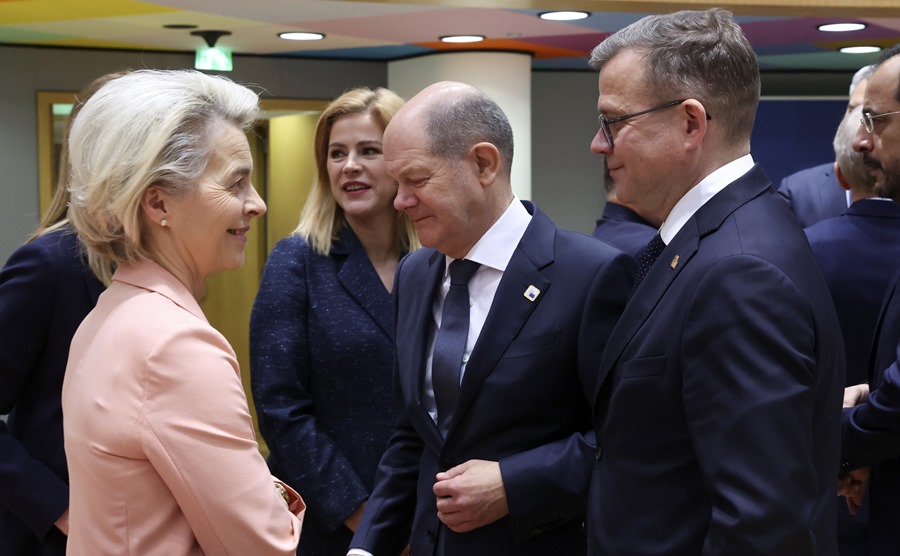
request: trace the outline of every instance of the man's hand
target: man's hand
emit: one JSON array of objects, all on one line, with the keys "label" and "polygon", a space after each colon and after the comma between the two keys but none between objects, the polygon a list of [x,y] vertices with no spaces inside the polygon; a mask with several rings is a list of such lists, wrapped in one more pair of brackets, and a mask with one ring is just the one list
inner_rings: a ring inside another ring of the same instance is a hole
[{"label": "man's hand", "polygon": [[871,472],[871,467],[863,467],[851,471],[839,479],[838,486],[838,494],[845,497],[849,513],[855,516],[859,510],[866,492]]},{"label": "man's hand", "polygon": [[437,509],[439,519],[454,532],[461,533],[467,532],[491,523],[507,515],[509,511],[499,463],[481,460],[470,460],[458,466],[436,475],[436,481],[433,490],[437,497]]},{"label": "man's hand", "polygon": [[852,407],[866,401],[869,393],[869,384],[859,384],[845,388],[843,400],[843,408]]}]

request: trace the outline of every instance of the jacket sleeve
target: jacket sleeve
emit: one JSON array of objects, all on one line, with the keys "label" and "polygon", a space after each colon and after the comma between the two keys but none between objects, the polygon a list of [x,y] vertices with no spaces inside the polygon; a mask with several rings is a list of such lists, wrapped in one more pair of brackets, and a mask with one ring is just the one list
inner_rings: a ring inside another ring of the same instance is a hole
[{"label": "jacket sleeve", "polygon": [[155,342],[147,357],[146,401],[140,424],[140,437],[145,455],[171,491],[204,552],[212,554],[294,554],[299,538],[305,505],[295,497],[290,510],[274,486],[275,482],[258,450],[234,352],[219,333],[204,323],[189,324],[171,328]]},{"label": "jacket sleeve", "polygon": [[[57,264],[51,249],[42,247],[35,243],[28,243],[15,251],[0,274],[0,381],[0,414],[7,414],[14,409],[31,381],[58,380],[55,399],[46,401],[58,409],[64,369],[60,369],[58,377],[49,376],[39,377],[34,375],[38,370],[53,323],[54,310],[59,282],[73,277]],[[68,507],[69,491],[67,481],[33,456],[19,440],[13,436],[4,421],[0,421],[0,503],[20,519],[40,539],[54,528],[54,523]],[[48,444],[55,444],[62,450],[62,437],[45,439]]]},{"label": "jacket sleeve", "polygon": [[302,493],[306,501],[316,509],[316,518],[330,531],[336,531],[369,494],[358,474],[337,444],[318,427],[315,410],[316,403],[312,389],[312,349],[307,324],[309,296],[307,256],[312,252],[298,237],[280,241],[268,259],[260,286],[255,300],[250,323],[250,344],[251,386],[261,432],[278,466],[278,472],[286,482]]}]

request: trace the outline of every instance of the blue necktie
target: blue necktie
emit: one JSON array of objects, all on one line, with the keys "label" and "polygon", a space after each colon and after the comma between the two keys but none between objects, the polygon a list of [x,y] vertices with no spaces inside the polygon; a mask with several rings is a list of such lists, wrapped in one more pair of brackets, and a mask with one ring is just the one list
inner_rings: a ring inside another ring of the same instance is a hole
[{"label": "blue necktie", "polygon": [[644,248],[639,253],[636,260],[637,264],[637,268],[632,293],[636,291],[640,283],[646,275],[665,247],[665,243],[662,240],[659,234],[656,234]]},{"label": "blue necktie", "polygon": [[469,326],[469,300],[468,283],[480,265],[470,260],[455,260],[449,264],[450,288],[443,302],[441,325],[437,333],[434,346],[432,364],[432,381],[437,411],[439,429],[444,435],[448,430],[459,395],[460,379]]}]

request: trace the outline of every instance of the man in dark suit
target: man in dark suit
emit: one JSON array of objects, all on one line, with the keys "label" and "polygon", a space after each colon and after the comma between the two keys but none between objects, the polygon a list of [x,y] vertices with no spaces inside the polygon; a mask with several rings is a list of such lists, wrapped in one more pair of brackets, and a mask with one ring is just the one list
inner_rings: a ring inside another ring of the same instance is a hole
[{"label": "man in dark suit", "polygon": [[[845,116],[834,138],[835,162],[834,171],[842,187],[850,192],[853,202],[844,214],[823,220],[805,230],[814,254],[826,278],[840,320],[846,355],[846,387],[867,382],[870,352],[873,344],[874,332],[883,298],[891,281],[900,268],[900,202],[900,191],[890,192],[874,186],[874,178],[864,164],[862,154],[854,151],[853,142],[859,128],[862,109],[861,104]],[[841,556],[866,556],[868,552],[868,507],[865,503],[856,515],[849,515],[845,503],[838,504],[838,543]],[[893,195],[898,198],[889,198],[885,195]]]},{"label": "man in dark suit", "polygon": [[[401,261],[394,290],[397,365],[395,383],[399,414],[394,434],[380,464],[375,486],[348,554],[397,555],[407,543],[415,556],[585,555],[587,542],[582,528],[594,448],[588,393],[594,391],[601,353],[630,291],[634,263],[626,254],[586,236],[559,229],[531,203],[517,201],[511,190],[512,131],[501,109],[475,87],[446,81],[424,89],[399,111],[384,133],[384,157],[388,174],[400,184],[394,206],[410,215],[424,247]],[[446,366],[445,340],[453,331],[449,308],[464,280],[448,277],[457,264],[470,265],[480,263],[461,298],[467,312],[459,354]]]},{"label": "man in dark suit", "polygon": [[591,487],[587,524],[592,555],[702,555],[835,556],[835,486],[839,454],[839,415],[843,383],[843,352],[839,327],[828,290],[801,228],[748,152],[761,83],[755,53],[728,11],[712,9],[646,17],[604,40],[592,53],[591,65],[599,70],[600,131],[591,146],[594,152],[605,155],[620,197],[661,229],[638,259],[638,286],[605,347],[594,409],[598,449]]},{"label": "man in dark suit", "polygon": [[[782,179],[777,192],[784,198],[802,226],[806,228],[822,220],[843,214],[851,203],[851,199],[846,189],[842,187],[835,173],[835,167],[833,162],[801,170]],[[852,110],[861,105],[866,83],[872,71],[872,66],[867,66],[857,71],[852,80],[849,92],[850,97],[844,119]]]},{"label": "man in dark suit", "polygon": [[606,191],[606,201],[601,218],[597,220],[595,229],[592,235],[635,257],[656,233],[656,228],[631,209],[620,202],[615,194],[615,184],[610,175],[608,169],[604,170],[604,183]]},{"label": "man in dark suit", "polygon": [[[844,411],[842,429],[842,477],[840,493],[848,496],[848,505],[856,509],[863,500],[871,468],[869,530],[869,556],[896,555],[900,544],[900,444],[897,437],[900,431],[900,275],[888,290],[875,332],[876,343],[871,358],[869,384],[849,388],[843,404],[849,408]],[[892,197],[900,191],[900,118],[900,44],[884,52],[879,58],[866,90],[863,107],[864,123],[857,132],[854,148],[861,153],[875,180],[875,187],[881,196]]]}]

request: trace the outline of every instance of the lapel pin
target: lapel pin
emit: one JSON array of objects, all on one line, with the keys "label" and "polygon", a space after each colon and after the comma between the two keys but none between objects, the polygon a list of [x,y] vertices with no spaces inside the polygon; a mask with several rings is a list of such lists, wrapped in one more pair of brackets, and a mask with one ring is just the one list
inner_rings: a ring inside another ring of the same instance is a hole
[{"label": "lapel pin", "polygon": [[679,256],[677,255],[675,255],[671,262],[671,268],[674,269],[676,268],[679,260]]},{"label": "lapel pin", "polygon": [[532,302],[535,301],[540,294],[540,290],[533,285],[529,285],[523,294],[525,298]]}]

